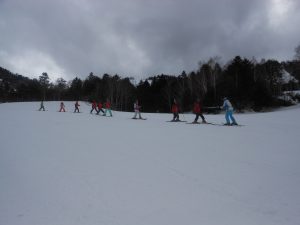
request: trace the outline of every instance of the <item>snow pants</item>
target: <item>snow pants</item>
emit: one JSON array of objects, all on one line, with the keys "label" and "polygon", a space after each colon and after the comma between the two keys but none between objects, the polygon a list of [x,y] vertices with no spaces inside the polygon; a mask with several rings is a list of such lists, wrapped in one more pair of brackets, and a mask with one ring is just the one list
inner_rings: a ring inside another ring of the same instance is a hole
[{"label": "snow pants", "polygon": [[225,116],[225,117],[227,124],[230,124],[230,119],[234,125],[235,123],[236,125],[236,121],[234,117],[233,116],[233,110],[227,110]]},{"label": "snow pants", "polygon": [[196,117],[194,121],[195,122],[197,122],[199,117],[200,116],[202,120],[202,122],[205,122],[205,119],[202,113],[198,113],[197,112]]},{"label": "snow pants", "polygon": [[177,112],[178,113],[173,113],[173,121],[178,120],[179,120],[179,113]]},{"label": "snow pants", "polygon": [[92,113],[95,109],[96,113],[98,112],[96,107],[92,107],[91,111],[89,112]]},{"label": "snow pants", "polygon": [[108,111],[109,113],[112,118],[112,114],[111,109],[106,108],[104,114],[105,117]]},{"label": "snow pants", "polygon": [[100,111],[104,114],[105,113],[102,108],[99,108],[97,112],[97,115],[99,115]]},{"label": "snow pants", "polygon": [[142,118],[141,115],[140,111],[136,110],[135,109],[135,113],[133,118],[135,118],[137,117],[138,114],[140,119]]}]

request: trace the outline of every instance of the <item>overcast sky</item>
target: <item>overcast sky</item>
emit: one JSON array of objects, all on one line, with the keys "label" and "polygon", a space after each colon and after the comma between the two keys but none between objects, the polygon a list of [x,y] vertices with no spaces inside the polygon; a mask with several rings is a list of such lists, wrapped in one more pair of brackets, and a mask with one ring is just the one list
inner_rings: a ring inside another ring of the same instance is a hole
[{"label": "overcast sky", "polygon": [[279,60],[293,59],[295,47],[300,44],[300,0],[0,0],[0,65],[14,73],[18,73],[29,77],[37,77],[46,71],[53,81],[60,76],[70,81],[76,76],[84,78],[91,72],[97,75],[102,75],[106,73],[139,78],[163,73],[168,74],[179,74],[184,70],[188,72],[197,69],[199,60],[203,61],[215,56],[220,56],[223,64],[237,55],[249,58],[271,58]]}]

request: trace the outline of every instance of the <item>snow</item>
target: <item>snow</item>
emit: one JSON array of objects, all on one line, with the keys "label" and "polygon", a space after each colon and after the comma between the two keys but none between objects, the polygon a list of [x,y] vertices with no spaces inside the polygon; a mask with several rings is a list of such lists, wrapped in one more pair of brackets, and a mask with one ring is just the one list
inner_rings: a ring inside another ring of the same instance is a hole
[{"label": "snow", "polygon": [[281,83],[284,84],[288,84],[290,82],[298,83],[298,80],[293,76],[285,70],[283,69],[282,68],[281,75]]},{"label": "snow", "polygon": [[[113,112],[113,118],[89,114],[90,106],[81,102],[82,113],[76,114],[70,112],[58,113],[59,102],[45,102],[45,106],[48,111],[42,112],[36,111],[41,103],[34,103],[6,103],[0,105],[1,124],[0,133],[0,225],[83,225],[103,224],[108,225],[192,225],[196,224],[215,225],[298,225],[300,220],[300,150],[299,146],[300,110],[299,105],[279,111],[267,113],[235,114],[237,121],[244,127],[231,127],[207,125],[194,125],[182,123],[165,123],[173,117],[169,114],[142,114],[147,120],[131,120],[133,113]],[[224,123],[224,115],[205,115],[207,122]],[[192,114],[180,115],[181,119],[191,121],[195,118]],[[66,109],[73,110],[73,102],[65,102]]]},{"label": "snow", "polygon": [[292,104],[296,104],[298,103],[298,99],[296,99],[300,97],[300,90],[294,90],[292,91],[284,91],[282,95],[277,97],[279,98],[277,99],[285,100],[283,101],[290,102]]},{"label": "snow", "polygon": [[294,90],[292,91],[285,91],[284,94],[289,94],[293,96],[300,95],[300,90]]}]

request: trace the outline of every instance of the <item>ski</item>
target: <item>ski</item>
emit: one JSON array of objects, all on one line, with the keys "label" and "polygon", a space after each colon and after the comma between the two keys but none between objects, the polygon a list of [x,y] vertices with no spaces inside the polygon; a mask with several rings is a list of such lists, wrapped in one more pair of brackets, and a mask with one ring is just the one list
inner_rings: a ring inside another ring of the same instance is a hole
[{"label": "ski", "polygon": [[221,124],[209,122],[204,123],[200,122],[190,122],[185,124],[191,124],[206,125],[211,125],[220,126],[224,126],[228,127],[226,126],[231,127],[241,127],[246,125],[239,125],[241,124],[235,125],[231,125]]},{"label": "ski", "polygon": [[225,124],[211,123],[206,123],[209,124],[218,126],[231,127],[242,127],[246,125],[237,124],[237,125],[230,124],[230,125]]},{"label": "ski", "polygon": [[173,120],[169,121],[165,121],[168,122],[186,122],[188,121],[178,120]]},{"label": "ski", "polygon": [[204,123],[200,122],[190,122],[185,124],[192,124],[205,125],[211,125],[222,126],[224,125],[209,122]]},{"label": "ski", "polygon": [[211,124],[213,123],[205,122],[207,123],[199,122],[188,122],[185,124]]},{"label": "ski", "polygon": [[222,126],[231,127],[242,127],[246,125],[238,124],[232,124],[228,125],[226,124],[222,124]]}]

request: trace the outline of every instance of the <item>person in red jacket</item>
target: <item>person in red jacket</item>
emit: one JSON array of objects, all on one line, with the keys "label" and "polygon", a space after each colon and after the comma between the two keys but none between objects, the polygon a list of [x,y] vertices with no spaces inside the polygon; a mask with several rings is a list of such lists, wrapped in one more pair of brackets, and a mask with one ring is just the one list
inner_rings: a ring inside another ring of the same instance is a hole
[{"label": "person in red jacket", "polygon": [[201,117],[202,121],[202,123],[206,123],[206,121],[202,113],[200,102],[200,101],[198,98],[194,104],[194,106],[193,111],[195,115],[196,113],[196,115],[195,119],[193,123],[197,123],[198,121],[199,116]]},{"label": "person in red jacket", "polygon": [[75,106],[74,114],[75,112],[79,113],[79,106],[80,106],[78,102],[79,101],[76,101]]},{"label": "person in red jacket", "polygon": [[179,121],[179,107],[175,99],[174,100],[173,104],[171,110],[171,111],[173,114],[173,120],[171,121]]},{"label": "person in red jacket", "polygon": [[95,109],[96,113],[98,112],[97,109],[97,104],[95,100],[92,102],[92,108],[90,112],[92,115],[92,113]]},{"label": "person in red jacket", "polygon": [[65,106],[63,102],[60,103],[60,108],[59,112],[67,112],[65,110]]},{"label": "person in red jacket", "polygon": [[98,108],[98,110],[97,115],[99,115],[100,110],[104,115],[104,112],[102,108],[103,108],[103,106],[101,102],[98,102],[97,106]]},{"label": "person in red jacket", "polygon": [[108,98],[105,104],[105,111],[103,116],[106,116],[106,113],[109,112],[111,117],[112,117],[111,106],[111,104]]}]

